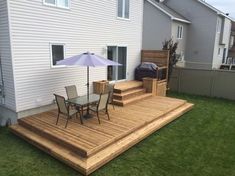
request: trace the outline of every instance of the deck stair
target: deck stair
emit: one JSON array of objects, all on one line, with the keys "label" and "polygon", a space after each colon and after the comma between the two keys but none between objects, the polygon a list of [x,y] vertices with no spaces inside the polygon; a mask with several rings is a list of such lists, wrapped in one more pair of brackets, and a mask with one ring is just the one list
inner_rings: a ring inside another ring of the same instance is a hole
[{"label": "deck stair", "polygon": [[114,93],[113,95],[114,101],[113,99],[114,104],[120,106],[124,106],[131,103],[142,100],[146,98],[150,97],[153,95],[150,93],[146,93],[146,89],[143,88],[143,82],[139,81],[125,81],[127,82],[122,82],[115,85]]}]

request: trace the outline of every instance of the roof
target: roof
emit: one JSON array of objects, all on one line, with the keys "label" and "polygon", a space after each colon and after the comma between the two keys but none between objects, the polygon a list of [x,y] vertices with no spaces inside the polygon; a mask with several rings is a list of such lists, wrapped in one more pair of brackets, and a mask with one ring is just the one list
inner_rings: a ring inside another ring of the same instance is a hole
[{"label": "roof", "polygon": [[177,13],[177,12],[172,9],[168,7],[163,3],[154,1],[155,0],[147,0],[147,2],[148,2],[153,5],[153,6],[157,8],[171,18],[171,20],[179,21],[182,22],[187,23],[191,23],[190,21],[181,15]]},{"label": "roof", "polygon": [[230,17],[223,12],[217,9],[203,0],[196,0],[207,7],[217,13],[217,14],[229,19],[233,21],[235,20],[231,17]]}]

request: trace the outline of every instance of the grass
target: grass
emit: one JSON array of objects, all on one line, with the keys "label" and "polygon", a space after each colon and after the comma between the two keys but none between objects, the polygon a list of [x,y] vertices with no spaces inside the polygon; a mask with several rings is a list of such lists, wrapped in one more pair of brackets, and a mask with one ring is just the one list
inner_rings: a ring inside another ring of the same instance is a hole
[{"label": "grass", "polygon": [[[168,96],[185,99],[195,104],[194,109],[152,135],[91,175],[98,176],[126,175],[135,176],[224,176],[235,176],[235,102],[227,100],[180,94],[172,93]],[[0,128],[0,176],[40,176],[42,175],[47,176],[53,175],[60,176],[67,176],[80,175],[77,172],[58,161],[10,133],[7,128]]]}]

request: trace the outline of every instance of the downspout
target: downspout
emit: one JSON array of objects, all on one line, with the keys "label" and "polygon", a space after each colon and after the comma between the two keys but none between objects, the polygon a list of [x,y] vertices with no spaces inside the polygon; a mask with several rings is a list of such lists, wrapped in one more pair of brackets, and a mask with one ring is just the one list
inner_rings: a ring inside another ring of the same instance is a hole
[{"label": "downspout", "polygon": [[1,80],[0,85],[0,90],[1,104],[5,104],[5,92],[4,87],[5,89],[4,85],[3,72],[2,62],[2,58],[0,54],[0,72],[1,78],[0,82]]}]

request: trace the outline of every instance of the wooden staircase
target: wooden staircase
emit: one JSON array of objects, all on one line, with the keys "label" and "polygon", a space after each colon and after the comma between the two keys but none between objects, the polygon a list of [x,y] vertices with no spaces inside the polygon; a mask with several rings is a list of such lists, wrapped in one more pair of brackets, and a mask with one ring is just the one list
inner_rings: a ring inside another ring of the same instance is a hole
[{"label": "wooden staircase", "polygon": [[115,87],[113,97],[114,98],[113,102],[115,105],[122,106],[147,98],[152,96],[152,94],[150,93],[146,93],[146,89],[143,88],[143,82],[139,81],[125,81],[127,82],[122,82],[115,85]]}]

